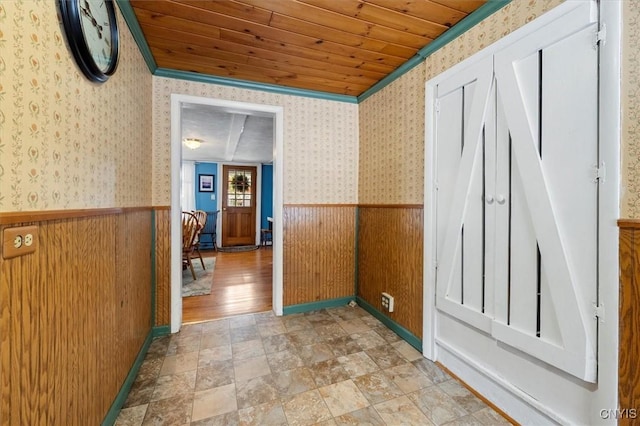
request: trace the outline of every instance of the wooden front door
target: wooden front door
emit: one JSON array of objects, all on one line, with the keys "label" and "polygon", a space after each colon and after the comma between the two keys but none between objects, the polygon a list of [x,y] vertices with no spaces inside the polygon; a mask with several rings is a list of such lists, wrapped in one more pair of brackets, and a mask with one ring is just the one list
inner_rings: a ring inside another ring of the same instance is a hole
[{"label": "wooden front door", "polygon": [[222,210],[222,246],[254,245],[256,238],[256,180],[257,168],[252,166],[225,166],[223,168],[223,176],[225,180],[223,185]]}]

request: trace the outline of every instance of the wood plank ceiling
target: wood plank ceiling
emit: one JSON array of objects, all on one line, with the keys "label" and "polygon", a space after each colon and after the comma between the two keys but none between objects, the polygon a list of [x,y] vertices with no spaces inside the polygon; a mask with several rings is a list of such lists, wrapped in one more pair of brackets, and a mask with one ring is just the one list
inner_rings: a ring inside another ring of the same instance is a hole
[{"label": "wood plank ceiling", "polygon": [[132,0],[131,4],[158,67],[173,70],[188,71],[209,75],[345,95],[358,96],[389,74],[444,32],[483,4],[483,0],[194,0]]}]

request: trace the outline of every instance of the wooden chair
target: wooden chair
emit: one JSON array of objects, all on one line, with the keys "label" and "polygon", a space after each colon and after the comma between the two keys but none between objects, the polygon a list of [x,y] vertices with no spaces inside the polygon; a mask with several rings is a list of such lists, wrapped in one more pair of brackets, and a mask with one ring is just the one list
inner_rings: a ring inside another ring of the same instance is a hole
[{"label": "wooden chair", "polygon": [[197,210],[192,212],[196,217],[197,221],[198,219],[199,226],[195,241],[194,242],[194,250],[197,255],[201,261],[203,269],[206,269],[204,263],[200,250],[199,251],[200,245],[200,238],[202,230],[204,229],[207,221],[207,213],[201,210]]},{"label": "wooden chair", "polygon": [[195,215],[189,212],[183,211],[182,214],[182,260],[183,268],[189,267],[191,271],[194,280],[197,280],[192,261],[193,254],[195,249],[194,242],[199,231],[199,223]]},{"label": "wooden chair", "polygon": [[207,219],[205,225],[203,229],[200,233],[200,237],[207,235],[211,238],[212,244],[212,248],[217,251],[217,245],[216,241],[217,237],[217,217],[220,211],[218,210],[214,212],[207,212]]},{"label": "wooden chair", "polygon": [[271,217],[267,217],[268,227],[269,228],[263,229],[265,228],[261,229],[261,246],[265,247],[267,246],[267,242],[271,241],[271,242],[273,246],[273,218]]}]

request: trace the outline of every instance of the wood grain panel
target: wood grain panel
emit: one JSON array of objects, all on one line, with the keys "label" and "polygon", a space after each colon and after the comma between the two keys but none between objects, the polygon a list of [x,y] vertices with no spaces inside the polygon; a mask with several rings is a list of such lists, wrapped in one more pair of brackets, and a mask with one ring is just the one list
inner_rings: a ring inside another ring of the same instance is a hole
[{"label": "wood grain panel", "polygon": [[[317,38],[290,33],[286,31],[232,18],[221,14],[217,14],[205,22],[199,21],[197,25],[193,23],[191,15],[177,14],[170,6],[166,8],[163,3],[155,1],[150,2],[142,1],[137,1],[133,4],[137,19],[144,28],[146,34],[148,26],[152,25],[166,28],[170,30],[174,29],[184,32],[188,32],[216,39],[222,38],[223,34],[230,31],[237,33],[246,34],[256,40],[273,40],[291,54],[300,56],[301,52],[299,48],[307,48],[321,53],[325,52],[349,58],[356,58],[367,62],[385,64],[392,70],[403,63],[407,58],[391,56],[365,50],[359,50],[353,47],[327,41],[318,42]],[[221,29],[207,24],[214,21]]]},{"label": "wood grain panel", "polygon": [[155,211],[155,268],[156,290],[155,320],[154,325],[157,326],[170,325],[171,313],[171,267],[170,262],[171,240],[171,235],[170,210],[165,209]]},{"label": "wood grain panel", "polygon": [[[637,336],[640,325],[640,231],[637,227],[620,228],[619,240],[620,286],[619,337],[619,409],[640,409],[640,352],[640,340]],[[620,425],[632,424],[633,420],[624,415],[619,421]]]},{"label": "wood grain panel", "polygon": [[[419,207],[410,208],[393,206],[381,207],[361,207],[358,216],[358,295],[380,311],[418,337],[422,338],[423,260],[423,209]],[[381,306],[381,292],[386,292],[395,298],[395,309],[393,313],[386,313]]]},{"label": "wood grain panel", "polygon": [[284,273],[283,294],[284,306],[321,301],[354,295],[355,271],[355,206],[285,206],[283,214]]},{"label": "wood grain panel", "polygon": [[249,34],[223,29],[220,32],[220,39],[225,40],[250,47],[259,47],[269,51],[290,54],[293,50],[298,57],[341,66],[348,69],[368,71],[385,75],[394,70],[394,67],[383,63],[377,63],[365,62],[361,59],[350,56],[344,56],[338,55],[329,51],[322,51],[307,47],[297,46],[293,49],[289,46],[275,40],[269,39],[262,37],[257,38]]},{"label": "wood grain panel", "polygon": [[276,69],[245,65],[223,60],[169,51],[152,47],[151,52],[155,55],[162,56],[166,66],[178,70],[193,72],[215,73],[226,77],[256,81],[271,84],[277,84],[306,89],[328,91],[334,92],[338,89],[342,94],[353,95],[366,86],[345,82],[337,82],[321,77],[306,75],[301,75],[288,71],[280,71]]},{"label": "wood grain panel", "polygon": [[[411,0],[339,0],[308,0],[286,1],[242,0],[208,1],[195,0],[132,0],[131,5],[155,60],[160,68],[172,69],[339,94],[360,95],[410,58],[415,58],[419,51],[484,3],[482,0],[443,0],[439,1]],[[378,77],[370,71],[385,74]]]},{"label": "wood grain panel", "polygon": [[[365,70],[333,63],[331,70],[327,71],[325,60],[309,59],[284,53],[276,52],[253,46],[245,46],[240,43],[236,43],[223,40],[217,40],[206,37],[159,27],[149,26],[146,39],[157,48],[179,53],[199,56],[202,55],[214,59],[232,62],[240,64],[248,64],[267,69],[273,69],[292,72],[297,74],[328,78],[332,80],[350,81],[356,82],[360,79],[364,80],[368,79],[369,84],[374,83],[385,76],[384,73]],[[180,39],[175,39],[176,34]],[[247,56],[251,56],[248,61]]]},{"label": "wood grain panel", "polygon": [[433,2],[426,8],[424,0],[408,0],[404,2],[399,2],[396,0],[368,0],[369,3],[415,17],[441,24],[449,27],[461,20],[469,13],[482,5],[485,1],[463,0],[462,1],[472,6],[469,10],[463,13],[460,9],[453,8],[449,6],[438,4],[440,2]]},{"label": "wood grain panel", "polygon": [[[367,22],[375,22],[387,28],[410,33],[421,37],[425,37],[433,39],[448,29],[450,25],[444,25],[451,21],[446,20],[442,23],[431,22],[411,16],[401,11],[404,4],[399,4],[396,0],[395,2],[397,9],[380,7],[367,2],[358,4],[331,0],[299,0],[300,2],[336,12],[342,15],[349,16],[363,20]],[[434,6],[432,9],[437,10]]]},{"label": "wood grain panel", "polygon": [[[379,25],[371,25],[371,22],[353,18],[347,14],[335,13],[329,10],[298,2],[271,2],[268,9],[273,13],[268,24],[282,29],[295,30],[304,26],[304,33],[314,36],[347,45],[351,45],[374,51],[378,51],[385,47],[383,43],[398,44],[398,52],[407,52],[403,54],[398,53],[399,56],[410,57],[413,52],[404,46],[420,49],[440,33],[434,33],[430,38],[421,33],[420,35],[413,33]],[[259,6],[265,3],[260,0],[240,0],[241,2]],[[279,22],[282,27],[274,22]]]},{"label": "wood grain panel", "polygon": [[431,0],[431,2],[443,5],[447,7],[467,13],[471,13],[472,12],[486,2],[486,0]]},{"label": "wood grain panel", "polygon": [[69,425],[100,424],[120,389],[150,329],[151,321],[151,219],[151,211],[131,211],[124,213],[25,223],[39,226],[38,247],[35,253],[7,260],[0,258],[0,370],[1,382],[0,425]]}]

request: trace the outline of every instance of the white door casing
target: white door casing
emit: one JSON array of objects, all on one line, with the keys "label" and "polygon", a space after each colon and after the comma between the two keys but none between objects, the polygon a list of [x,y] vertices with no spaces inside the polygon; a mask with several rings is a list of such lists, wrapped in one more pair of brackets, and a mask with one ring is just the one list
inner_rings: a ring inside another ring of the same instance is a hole
[{"label": "white door casing", "polygon": [[267,105],[210,98],[180,94],[171,94],[171,250],[170,258],[171,268],[171,307],[170,330],[173,334],[180,330],[182,322],[181,270],[180,266],[181,248],[176,242],[181,242],[180,211],[180,175],[181,153],[181,116],[181,103],[202,104],[269,114],[273,114],[274,122],[274,156],[273,209],[274,219],[272,307],[275,314],[281,316],[283,312],[283,248],[282,231],[284,172],[284,108],[280,106]]}]

